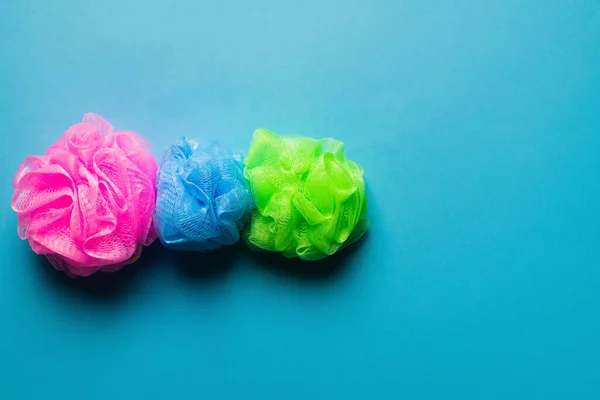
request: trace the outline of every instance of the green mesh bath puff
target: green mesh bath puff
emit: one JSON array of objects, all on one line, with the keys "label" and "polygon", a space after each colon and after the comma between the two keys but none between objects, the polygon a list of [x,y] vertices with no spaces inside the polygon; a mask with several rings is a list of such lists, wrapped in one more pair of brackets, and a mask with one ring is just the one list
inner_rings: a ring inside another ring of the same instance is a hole
[{"label": "green mesh bath puff", "polygon": [[319,140],[305,137],[281,137],[266,129],[259,129],[254,132],[253,140],[245,164],[244,175],[248,182],[256,205],[251,222],[245,233],[246,238],[251,247],[283,253],[287,257],[299,257],[305,260],[317,260],[333,254],[340,249],[357,240],[363,235],[368,227],[366,216],[367,207],[362,169],[356,163],[345,159],[343,142],[328,138]]}]

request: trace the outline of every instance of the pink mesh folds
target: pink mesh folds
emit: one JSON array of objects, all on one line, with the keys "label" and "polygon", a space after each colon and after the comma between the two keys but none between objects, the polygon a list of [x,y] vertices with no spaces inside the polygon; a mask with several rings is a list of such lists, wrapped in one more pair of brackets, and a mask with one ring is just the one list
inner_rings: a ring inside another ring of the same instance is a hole
[{"label": "pink mesh folds", "polygon": [[33,251],[47,257],[54,267],[73,276],[88,276],[97,271],[115,271],[136,260],[143,248],[154,241],[156,236],[152,228],[152,219],[156,195],[155,189],[157,165],[144,138],[131,131],[115,131],[109,123],[98,115],[89,113],[84,116],[83,121],[70,127],[56,143],[49,147],[44,156],[28,156],[20,166],[13,180],[14,192],[12,207],[18,214],[18,233],[21,239],[28,240]]}]

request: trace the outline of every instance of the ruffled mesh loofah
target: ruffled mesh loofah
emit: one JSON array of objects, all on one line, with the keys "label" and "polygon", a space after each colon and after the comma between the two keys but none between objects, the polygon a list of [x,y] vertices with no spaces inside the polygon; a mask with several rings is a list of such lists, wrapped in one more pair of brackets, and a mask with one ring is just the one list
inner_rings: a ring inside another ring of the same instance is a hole
[{"label": "ruffled mesh loofah", "polygon": [[252,216],[252,221],[246,233],[247,240],[251,246],[266,250],[281,252],[287,257],[299,257],[306,260],[317,260],[332,254],[361,237],[367,229],[365,188],[362,169],[354,162],[344,159],[343,143],[333,139],[315,139],[303,137],[283,138],[265,129],[255,131],[252,144],[246,160],[245,176],[248,181],[257,207]]},{"label": "ruffled mesh loofah", "polygon": [[163,156],[158,176],[155,227],[161,240],[166,247],[178,250],[188,250],[205,251],[236,243],[240,238],[240,230],[247,221],[254,206],[248,187],[243,175],[243,164],[240,156],[232,155],[216,144],[199,148],[195,142],[182,138],[175,144]]},{"label": "ruffled mesh loofah", "polygon": [[138,134],[128,131],[115,131],[109,123],[98,115],[89,113],[84,116],[83,121],[70,127],[56,143],[49,148],[44,156],[30,156],[26,158],[16,173],[13,183],[15,190],[11,206],[18,214],[18,234],[23,239],[28,239],[33,251],[46,256],[54,267],[70,275],[88,276],[99,270],[115,271],[139,258],[142,247],[150,244],[156,238],[152,226],[152,216],[155,199],[156,162],[149,152],[146,141]]}]

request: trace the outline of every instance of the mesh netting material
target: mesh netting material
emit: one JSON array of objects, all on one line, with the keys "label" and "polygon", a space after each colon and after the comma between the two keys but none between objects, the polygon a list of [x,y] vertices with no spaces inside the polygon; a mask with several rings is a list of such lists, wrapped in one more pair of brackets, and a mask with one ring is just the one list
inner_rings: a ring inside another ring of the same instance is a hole
[{"label": "mesh netting material", "polygon": [[254,204],[247,184],[243,175],[243,165],[241,156],[231,154],[215,143],[201,147],[196,143],[182,138],[169,148],[163,156],[158,175],[157,188],[157,200],[154,226],[162,243],[169,248],[177,250],[207,251],[236,243],[240,238],[240,231],[249,220]]},{"label": "mesh netting material", "polygon": [[56,143],[49,147],[44,156],[28,156],[20,166],[13,180],[14,192],[12,207],[18,214],[18,233],[21,239],[28,240],[33,251],[46,257],[54,267],[72,276],[88,276],[97,271],[115,271],[138,259],[142,249],[154,241],[156,236],[152,227],[152,217],[155,200],[155,186],[157,165],[144,138],[133,132],[121,130],[117,131],[104,119],[92,113],[84,115],[83,122],[71,126]]},{"label": "mesh netting material", "polygon": [[265,129],[258,129],[255,133],[247,158],[244,174],[249,183],[256,206],[250,225],[244,234],[251,247],[283,253],[285,257],[298,257],[305,260],[317,260],[333,254],[341,248],[359,239],[368,228],[366,197],[362,169],[355,163],[345,159],[343,143],[329,138],[318,140],[305,137],[281,137]]}]

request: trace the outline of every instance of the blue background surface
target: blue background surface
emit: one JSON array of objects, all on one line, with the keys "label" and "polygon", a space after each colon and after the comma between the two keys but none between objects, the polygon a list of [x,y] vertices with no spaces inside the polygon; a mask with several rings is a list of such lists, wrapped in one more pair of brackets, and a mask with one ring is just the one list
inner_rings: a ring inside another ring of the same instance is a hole
[{"label": "blue background surface", "polygon": [[[284,399],[600,399],[600,4],[597,0],[399,1],[69,1],[3,0],[0,4],[0,233],[0,399],[242,398]],[[237,151],[247,151],[253,129],[264,126],[277,132],[335,137],[346,142],[347,156],[364,166],[369,191],[372,230],[362,243],[324,263],[306,265],[252,254],[242,246],[207,256],[168,253],[157,244],[148,249],[140,262],[118,274],[71,281],[34,254],[16,236],[16,216],[10,208],[11,178],[25,155],[39,154],[87,111],[98,112],[118,128],[135,130],[149,137],[157,157],[176,136],[215,139]]]}]

